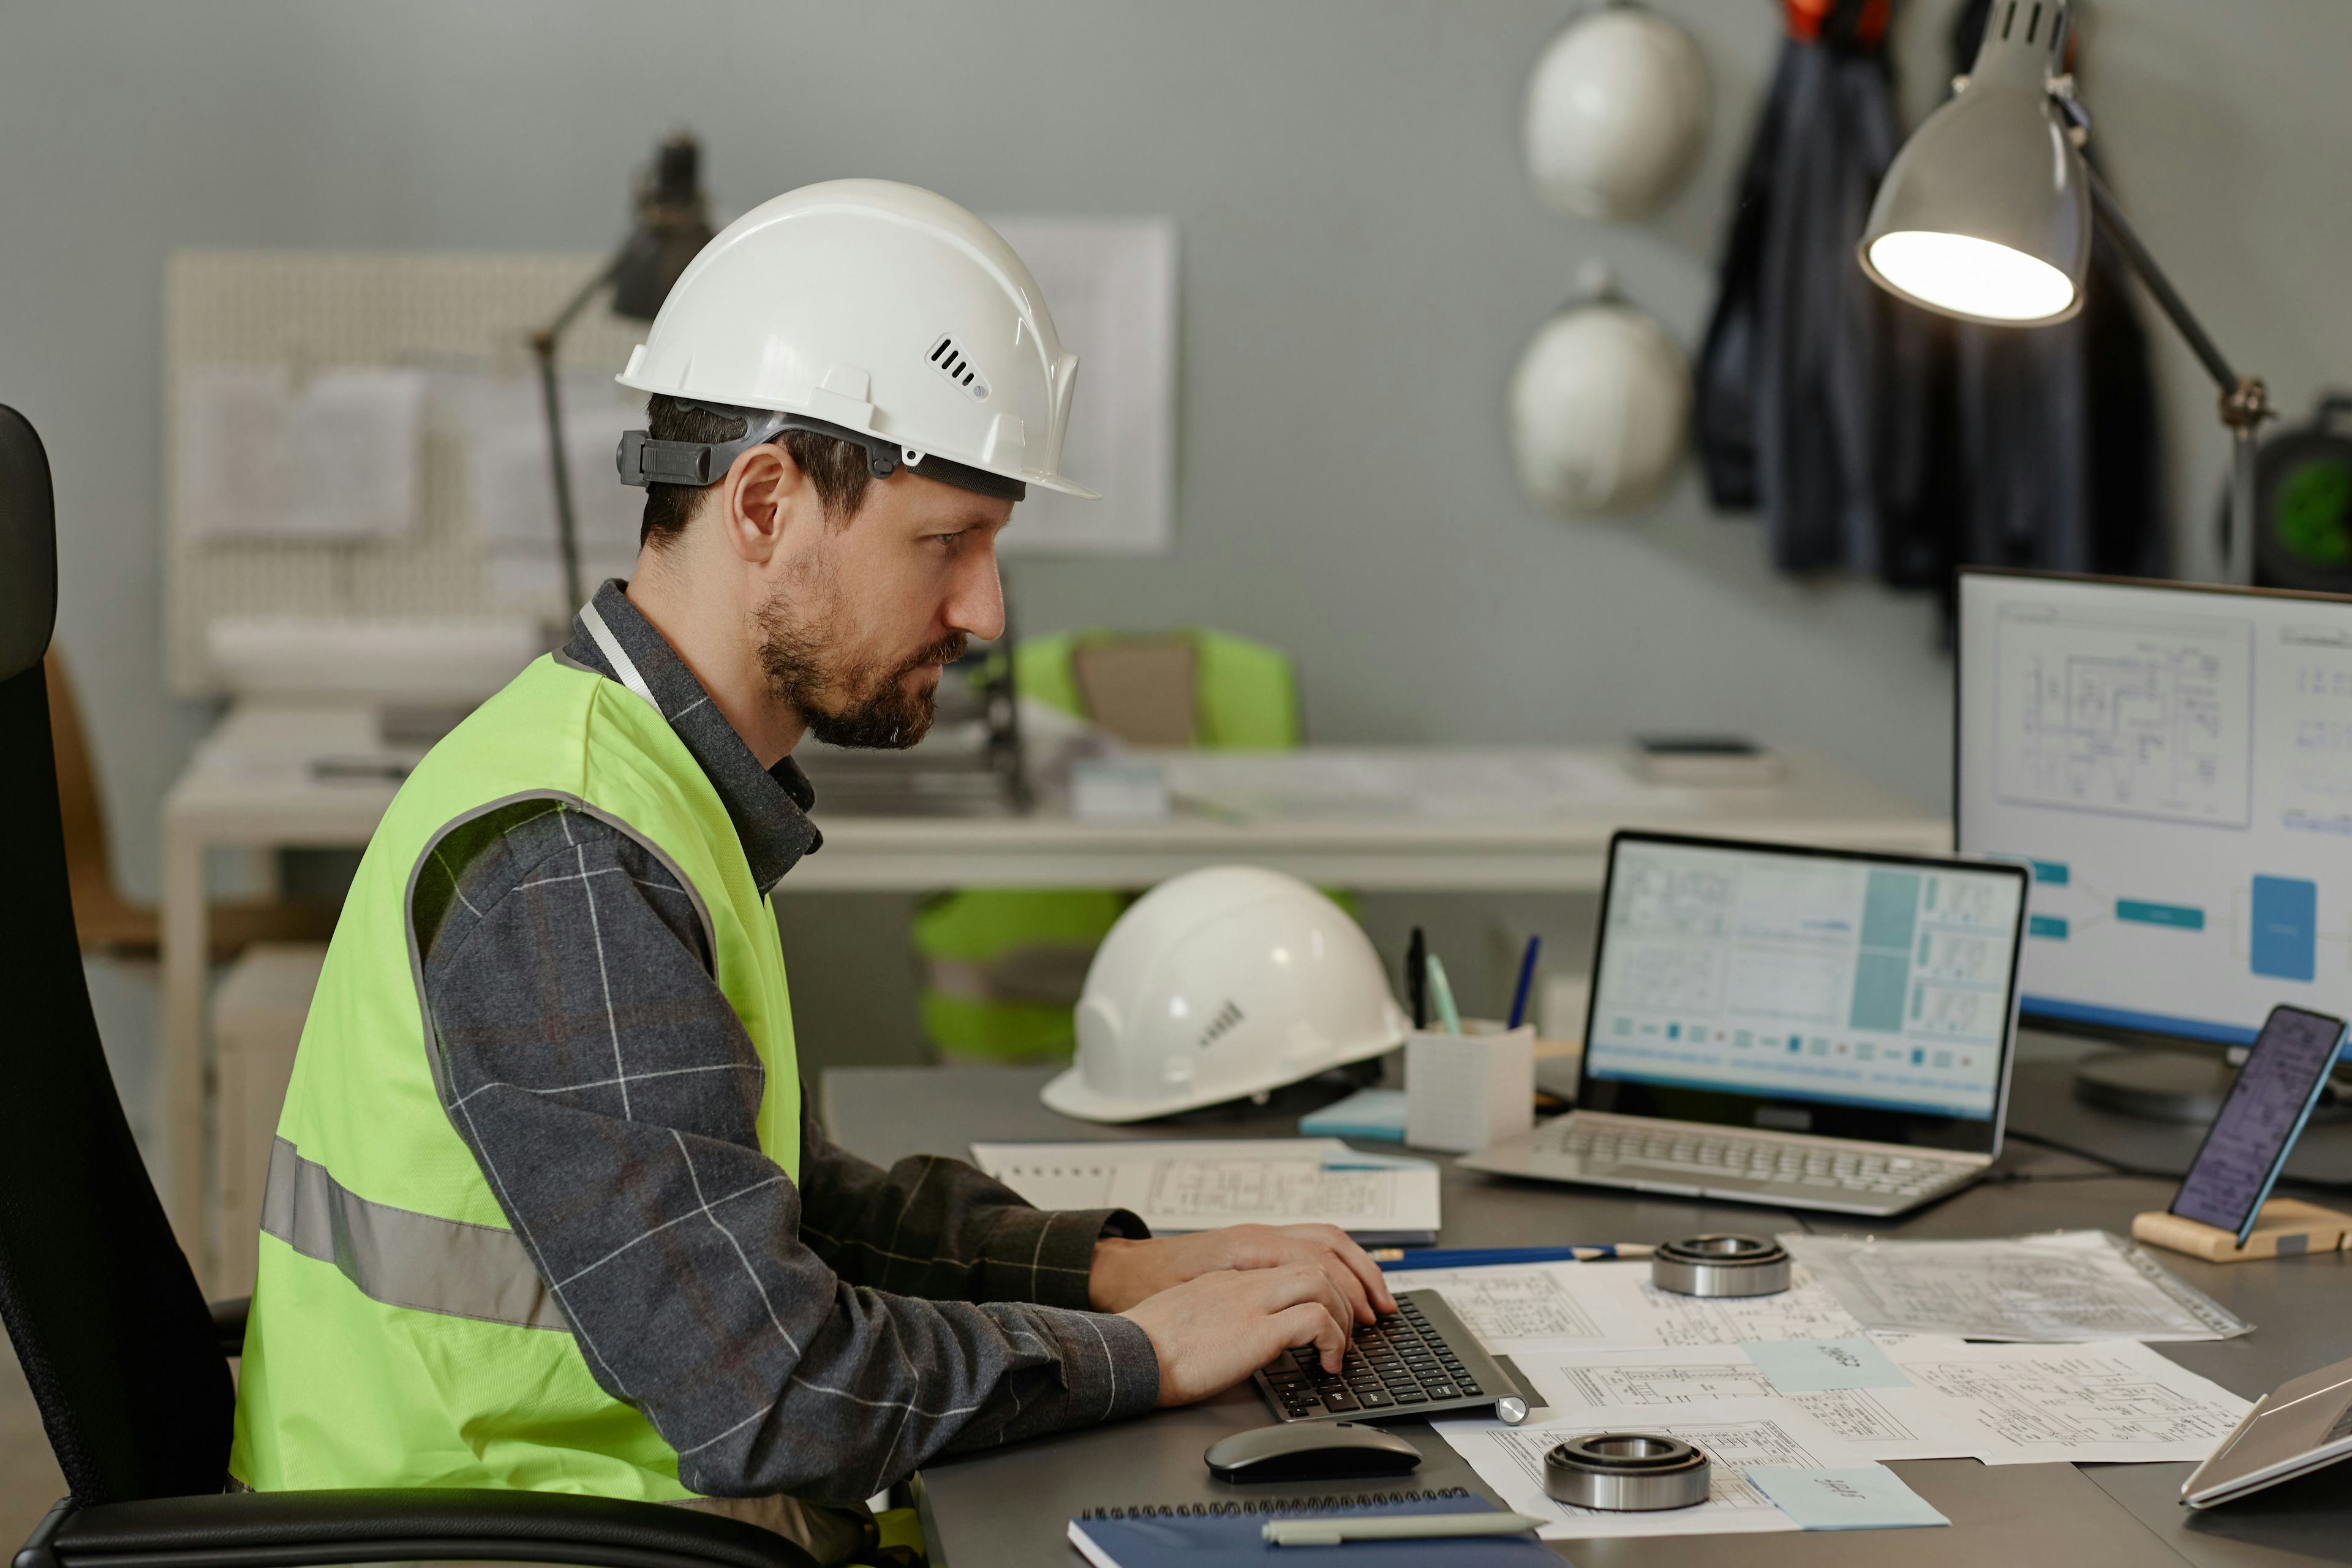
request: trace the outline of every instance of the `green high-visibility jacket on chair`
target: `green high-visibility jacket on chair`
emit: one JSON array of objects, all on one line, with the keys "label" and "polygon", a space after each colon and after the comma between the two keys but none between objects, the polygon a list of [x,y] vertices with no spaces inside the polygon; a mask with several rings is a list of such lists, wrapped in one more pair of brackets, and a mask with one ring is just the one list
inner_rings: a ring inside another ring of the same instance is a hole
[{"label": "green high-visibility jacket on chair", "polygon": [[757,1129],[762,1152],[790,1173],[799,1172],[799,1085],[786,981],[773,910],[757,889],[736,829],[704,772],[656,709],[618,683],[542,657],[437,745],[401,789],[367,851],[334,934],[297,1057],[266,1188],[257,1279],[242,1363],[231,1473],[257,1489],[441,1486],[558,1490],[660,1501],[694,1496],[677,1479],[677,1456],[640,1413],[600,1388],[522,1240],[510,1230],[486,1176],[454,1126],[423,994],[412,910],[420,866],[452,828],[524,800],[556,802],[613,821],[661,855],[695,900],[716,957],[716,979],[767,1068]]},{"label": "green high-visibility jacket on chair", "polygon": [[[918,1007],[926,1036],[943,1058],[953,1061],[1009,1063],[1066,1059],[1075,1048],[1073,1006],[1090,956],[1134,896],[1124,890],[977,889],[943,893],[927,901],[914,921],[913,942],[923,979]],[[1192,745],[1215,750],[1289,750],[1299,745],[1300,729],[1294,666],[1283,650],[1229,634],[1194,628],[1173,634],[1192,646],[1194,669]],[[1080,718],[1089,718],[1074,657],[1084,647],[1121,641],[1124,634],[1092,628],[1022,640],[1013,652],[1016,692]]]}]

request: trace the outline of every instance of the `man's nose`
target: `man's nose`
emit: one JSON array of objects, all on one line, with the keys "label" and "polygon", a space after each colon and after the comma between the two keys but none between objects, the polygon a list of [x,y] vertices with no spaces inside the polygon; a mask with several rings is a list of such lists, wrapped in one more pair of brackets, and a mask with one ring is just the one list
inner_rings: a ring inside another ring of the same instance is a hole
[{"label": "man's nose", "polygon": [[987,550],[974,552],[972,558],[962,564],[955,578],[945,614],[950,626],[981,641],[992,641],[1003,634],[1005,624],[1004,605],[992,542]]}]

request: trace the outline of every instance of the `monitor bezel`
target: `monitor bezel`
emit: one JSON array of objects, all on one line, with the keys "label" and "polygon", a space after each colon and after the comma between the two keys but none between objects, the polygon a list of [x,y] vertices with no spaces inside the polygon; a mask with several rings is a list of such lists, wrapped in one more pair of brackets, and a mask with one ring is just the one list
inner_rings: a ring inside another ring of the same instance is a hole
[{"label": "monitor bezel", "polygon": [[[2258,585],[2200,583],[2005,566],[1960,566],[1954,571],[1952,631],[1953,637],[1951,784],[1952,847],[1958,856],[1963,843],[1963,684],[1967,667],[1966,616],[1960,612],[1969,578],[2002,578],[2232,597],[2304,601],[2352,609],[2352,595]],[[2147,1015],[2146,1024],[2125,1025],[2030,1007],[2022,994],[2021,953],[2018,979],[2020,1022],[2049,1032],[2115,1044],[2221,1057],[2252,1045],[2261,1026],[2244,1028],[2172,1015]]]},{"label": "monitor bezel", "polygon": [[[1995,1157],[2001,1147],[2015,1064],[2022,942],[2031,875],[2015,863],[1622,828],[1612,835],[1598,913],[1576,1105],[1581,1110],[1925,1148]],[[2012,935],[1997,1089],[1992,1114],[1985,1120],[1844,1103],[1832,1100],[1745,1094],[1593,1076],[1591,1045],[1601,1000],[1601,959],[1609,938],[1609,918],[1620,851],[1632,843],[2007,876],[2017,882],[2018,903]]]}]

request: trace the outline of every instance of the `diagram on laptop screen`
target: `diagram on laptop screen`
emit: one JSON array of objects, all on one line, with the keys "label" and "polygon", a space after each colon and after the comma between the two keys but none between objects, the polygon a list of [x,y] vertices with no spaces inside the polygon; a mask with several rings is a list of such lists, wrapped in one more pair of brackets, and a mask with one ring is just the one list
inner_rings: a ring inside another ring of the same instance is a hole
[{"label": "diagram on laptop screen", "polygon": [[2221,1040],[2247,1041],[2274,1002],[2340,1014],[2352,1009],[2352,603],[1989,574],[1963,583],[1958,810],[1961,852],[2026,862],[2032,873],[2021,988],[2029,1015]]},{"label": "diagram on laptop screen", "polygon": [[1991,1115],[1999,1089],[2021,900],[2018,879],[2005,874],[1720,847],[1624,842],[1614,854],[1588,1051],[1592,1074],[1778,1098],[1834,1100],[1981,1119]]}]

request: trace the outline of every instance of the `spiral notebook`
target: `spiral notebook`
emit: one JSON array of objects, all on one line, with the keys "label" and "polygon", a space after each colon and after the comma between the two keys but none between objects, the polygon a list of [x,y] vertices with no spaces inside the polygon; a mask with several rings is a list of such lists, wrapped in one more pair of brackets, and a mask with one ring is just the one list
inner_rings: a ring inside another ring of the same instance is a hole
[{"label": "spiral notebook", "polygon": [[1068,1539],[1095,1568],[1259,1568],[1271,1564],[1331,1564],[1338,1568],[1559,1568],[1561,1560],[1530,1536],[1352,1542],[1339,1546],[1276,1547],[1263,1540],[1262,1526],[1273,1518],[1323,1518],[1365,1513],[1436,1514],[1492,1511],[1493,1505],[1459,1487],[1441,1489],[1087,1510],[1069,1523]]}]

